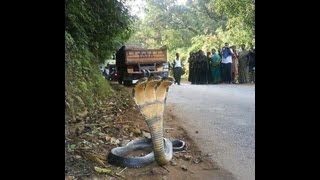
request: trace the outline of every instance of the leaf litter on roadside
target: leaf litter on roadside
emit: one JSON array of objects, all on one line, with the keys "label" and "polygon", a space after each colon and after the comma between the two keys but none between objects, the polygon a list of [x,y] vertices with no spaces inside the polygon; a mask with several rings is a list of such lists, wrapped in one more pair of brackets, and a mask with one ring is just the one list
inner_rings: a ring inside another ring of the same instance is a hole
[{"label": "leaf litter on roadside", "polygon": [[[134,109],[135,112],[128,113],[129,109],[131,111],[135,105],[131,96],[127,89],[119,88],[116,94],[112,96],[107,100],[101,101],[100,105],[96,110],[89,112],[86,110],[78,114],[76,118],[78,122],[66,121],[67,122],[73,122],[67,124],[67,129],[77,129],[67,133],[66,134],[66,152],[73,162],[77,161],[80,167],[79,163],[87,163],[86,166],[91,168],[91,173],[97,172],[97,173],[109,171],[111,172],[113,167],[109,167],[106,158],[109,151],[113,148],[129,142],[128,138],[132,140],[137,137],[142,137],[143,135],[139,127],[134,126],[134,120],[141,119],[141,123],[144,121],[137,108]],[[69,172],[65,175],[73,174],[72,168],[77,169],[77,164],[68,162],[66,161],[66,166],[68,166]],[[145,127],[140,127],[146,129],[147,129],[146,124]],[[77,127],[81,124],[81,128]]]},{"label": "leaf litter on roadside", "polygon": [[[91,112],[87,112],[79,115],[86,115],[80,119],[77,116],[78,121],[67,121],[66,130],[77,129],[77,133],[73,132],[67,132],[65,140],[66,144],[66,154],[65,177],[69,176],[82,177],[90,175],[91,179],[97,176],[103,179],[107,176],[114,178],[124,178],[124,175],[120,174],[125,170],[121,170],[117,167],[109,165],[107,161],[107,156],[111,149],[118,146],[122,146],[134,139],[146,137],[151,138],[149,129],[144,121],[144,119],[135,105],[131,96],[131,93],[125,88],[119,88],[118,84],[116,92],[118,93],[106,100],[102,101],[99,107],[95,110]],[[197,164],[203,161],[201,154],[190,154],[191,152],[187,145],[185,151],[180,153],[175,153],[172,161],[169,166],[180,169],[182,173],[191,172],[189,165],[192,164]],[[140,175],[147,175],[151,173],[152,166],[138,171]],[[128,156],[142,156],[152,151],[152,150],[144,152],[140,151]],[[177,130],[168,126],[167,133],[172,133]],[[181,169],[181,161],[188,163]],[[205,165],[204,169],[213,169],[210,167]],[[179,136],[174,137],[180,139],[186,138]],[[132,170],[129,171],[137,172],[136,170]]]}]

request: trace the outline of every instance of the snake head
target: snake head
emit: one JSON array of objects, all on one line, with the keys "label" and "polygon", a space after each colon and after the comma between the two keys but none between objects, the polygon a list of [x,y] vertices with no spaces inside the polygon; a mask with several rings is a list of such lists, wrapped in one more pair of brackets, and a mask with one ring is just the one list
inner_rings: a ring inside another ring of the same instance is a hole
[{"label": "snake head", "polygon": [[159,76],[152,76],[148,78],[148,84],[153,85],[154,85],[161,81],[163,79]]},{"label": "snake head", "polygon": [[144,78],[139,80],[136,85],[134,93],[134,98],[137,105],[139,106],[141,114],[143,115],[148,126],[150,130],[155,158],[159,165],[163,165],[168,163],[172,157],[172,153],[168,153],[169,149],[173,150],[172,149],[172,144],[169,143],[170,148],[166,148],[163,138],[163,119],[164,107],[166,95],[168,91],[169,86],[173,84],[174,80],[172,77],[167,78],[163,78],[163,79],[159,76],[150,76],[147,80]]},{"label": "snake head", "polygon": [[164,85],[168,87],[169,86],[173,84],[174,80],[174,78],[172,77],[167,77],[162,79],[162,83],[164,83]]},{"label": "snake head", "polygon": [[135,86],[132,91],[132,94],[134,98],[133,98],[136,104],[139,105],[143,104],[145,100],[145,94],[143,93],[145,89],[146,83],[148,82],[148,78],[144,77],[142,78],[140,78],[137,82]]}]

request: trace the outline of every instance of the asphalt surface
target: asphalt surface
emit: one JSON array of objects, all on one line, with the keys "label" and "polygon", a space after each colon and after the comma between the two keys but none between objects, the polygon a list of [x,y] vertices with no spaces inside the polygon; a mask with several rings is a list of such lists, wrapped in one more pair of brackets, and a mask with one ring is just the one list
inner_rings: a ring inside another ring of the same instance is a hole
[{"label": "asphalt surface", "polygon": [[178,117],[191,138],[193,138],[202,152],[210,154],[213,161],[217,162],[220,166],[231,172],[238,180],[255,180],[255,88],[254,84],[238,85],[240,84],[197,85],[183,84],[181,85],[172,85],[169,90],[166,103],[166,106],[171,107],[174,115]]}]

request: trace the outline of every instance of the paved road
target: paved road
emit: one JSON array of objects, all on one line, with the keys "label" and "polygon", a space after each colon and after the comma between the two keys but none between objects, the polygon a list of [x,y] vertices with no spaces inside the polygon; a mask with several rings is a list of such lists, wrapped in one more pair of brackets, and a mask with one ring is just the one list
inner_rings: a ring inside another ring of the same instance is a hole
[{"label": "paved road", "polygon": [[231,85],[227,84],[211,85],[198,85],[182,84],[181,86],[173,85],[169,89],[166,106],[173,108],[173,113],[181,119],[184,126],[188,133],[196,142],[202,152],[211,154],[212,159],[224,168],[231,172],[239,180],[255,180],[255,87],[253,84],[243,85]]}]

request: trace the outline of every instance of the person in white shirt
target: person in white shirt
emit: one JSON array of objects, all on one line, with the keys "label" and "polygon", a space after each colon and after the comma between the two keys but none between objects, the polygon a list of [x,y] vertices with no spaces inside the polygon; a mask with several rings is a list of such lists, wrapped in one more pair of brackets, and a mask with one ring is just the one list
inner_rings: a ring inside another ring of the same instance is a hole
[{"label": "person in white shirt", "polygon": [[221,55],[222,53],[221,70],[222,71],[221,73],[223,82],[229,84],[231,84],[232,80],[232,56],[233,52],[231,48],[229,48],[229,43],[225,43],[225,45],[222,50]]},{"label": "person in white shirt", "polygon": [[174,73],[175,84],[178,83],[176,84],[180,85],[182,70],[182,65],[181,60],[179,56],[179,53],[176,53],[176,57],[173,63]]}]

